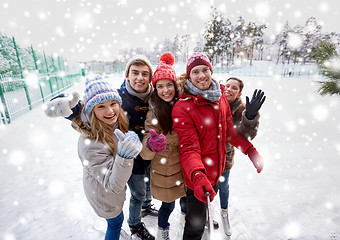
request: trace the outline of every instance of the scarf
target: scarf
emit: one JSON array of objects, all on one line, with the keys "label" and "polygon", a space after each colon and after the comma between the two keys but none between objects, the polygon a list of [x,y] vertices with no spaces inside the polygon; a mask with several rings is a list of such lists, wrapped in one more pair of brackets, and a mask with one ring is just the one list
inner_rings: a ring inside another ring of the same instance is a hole
[{"label": "scarf", "polygon": [[208,90],[201,90],[196,87],[192,84],[190,80],[187,80],[187,84],[189,92],[193,95],[196,96],[198,94],[204,98],[212,102],[218,101],[221,97],[222,95],[220,87],[220,85],[216,80],[212,79],[212,82]]},{"label": "scarf", "polygon": [[146,92],[144,93],[139,93],[134,90],[130,84],[129,80],[127,79],[125,79],[125,85],[127,90],[130,95],[135,96],[145,102],[147,102],[152,92],[152,88],[151,84],[149,84]]}]

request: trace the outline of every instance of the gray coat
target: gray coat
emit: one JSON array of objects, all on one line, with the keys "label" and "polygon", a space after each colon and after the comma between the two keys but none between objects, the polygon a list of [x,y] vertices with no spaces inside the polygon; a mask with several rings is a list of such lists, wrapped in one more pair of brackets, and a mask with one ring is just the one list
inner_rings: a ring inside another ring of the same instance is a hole
[{"label": "gray coat", "polygon": [[[117,217],[121,213],[126,196],[126,184],[131,175],[133,166],[133,159],[125,159],[113,154],[112,149],[102,142],[91,139],[85,128],[77,128],[82,133],[78,141],[78,154],[84,168],[83,173],[83,185],[86,197],[88,201],[98,216],[102,217],[106,219]],[[80,120],[89,126],[83,111]],[[115,143],[118,139],[114,136]]]}]

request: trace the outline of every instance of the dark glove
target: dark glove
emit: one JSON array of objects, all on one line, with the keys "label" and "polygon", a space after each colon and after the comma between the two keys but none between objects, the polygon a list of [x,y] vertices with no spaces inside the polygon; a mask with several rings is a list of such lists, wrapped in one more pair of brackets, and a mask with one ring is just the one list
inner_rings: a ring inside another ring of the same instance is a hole
[{"label": "dark glove", "polygon": [[257,170],[258,174],[259,173],[262,171],[264,164],[263,159],[259,153],[257,151],[255,147],[251,146],[246,152],[246,153],[250,159]]},{"label": "dark glove", "polygon": [[266,98],[266,96],[264,96],[264,91],[263,93],[261,89],[259,90],[255,89],[251,100],[249,103],[249,99],[247,95],[246,98],[246,110],[245,114],[246,116],[249,120],[253,120],[256,116],[259,110],[264,102]]},{"label": "dark glove", "polygon": [[50,99],[50,102],[46,103],[46,105],[45,114],[49,117],[63,117],[67,119],[71,120],[80,112],[81,104],[79,100],[79,94],[75,92],[70,95],[60,94]]},{"label": "dark glove", "polygon": [[197,199],[205,203],[207,202],[206,195],[205,197],[205,192],[209,192],[210,194],[210,199],[212,202],[216,194],[210,182],[205,174],[199,171],[196,171],[193,175],[194,195]]},{"label": "dark glove", "polygon": [[167,142],[166,138],[163,134],[157,135],[156,131],[153,129],[151,129],[150,132],[150,137],[148,140],[148,145],[149,147],[153,152],[160,153],[164,152],[166,150],[166,146]]}]

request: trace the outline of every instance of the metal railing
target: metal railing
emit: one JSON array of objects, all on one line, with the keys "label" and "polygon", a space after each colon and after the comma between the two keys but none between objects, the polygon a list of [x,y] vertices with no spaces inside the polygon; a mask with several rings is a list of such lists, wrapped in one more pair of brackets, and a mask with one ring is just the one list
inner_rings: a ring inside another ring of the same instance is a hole
[{"label": "metal railing", "polygon": [[62,74],[57,75],[35,74],[26,74],[23,79],[19,76],[8,76],[0,75],[0,113],[1,123],[8,124],[12,122],[12,120],[31,110],[35,107],[72,86],[76,82],[80,81],[81,73],[71,74],[66,75]]}]

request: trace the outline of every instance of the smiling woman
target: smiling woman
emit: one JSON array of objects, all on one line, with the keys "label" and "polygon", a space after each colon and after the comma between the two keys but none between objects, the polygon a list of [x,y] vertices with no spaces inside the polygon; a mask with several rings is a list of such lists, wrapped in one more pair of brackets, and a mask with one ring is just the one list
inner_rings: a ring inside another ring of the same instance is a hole
[{"label": "smiling woman", "polygon": [[103,122],[109,125],[113,125],[117,120],[119,116],[120,108],[118,101],[114,100],[110,100],[105,102],[97,104],[93,109],[93,112],[98,119]]}]

